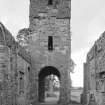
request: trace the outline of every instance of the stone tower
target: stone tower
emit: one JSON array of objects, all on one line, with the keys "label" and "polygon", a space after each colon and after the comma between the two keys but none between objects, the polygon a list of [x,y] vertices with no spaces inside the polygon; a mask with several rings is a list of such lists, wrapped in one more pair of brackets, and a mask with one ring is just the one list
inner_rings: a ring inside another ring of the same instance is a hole
[{"label": "stone tower", "polygon": [[60,97],[58,103],[60,105],[69,105],[70,103],[70,83],[71,85],[70,76],[70,69],[71,51],[71,42],[70,27],[70,23],[71,13],[70,15],[71,9],[71,0],[30,0],[30,14],[29,18],[30,20],[30,24],[29,29],[30,27],[31,31],[30,37],[31,35],[30,42],[30,51],[32,60],[31,62],[32,68],[30,83],[31,88],[30,91],[30,100],[32,104],[33,105],[37,105],[43,102],[44,102],[45,94],[45,82],[44,80],[46,76],[53,74],[57,76],[59,78],[60,82]]}]

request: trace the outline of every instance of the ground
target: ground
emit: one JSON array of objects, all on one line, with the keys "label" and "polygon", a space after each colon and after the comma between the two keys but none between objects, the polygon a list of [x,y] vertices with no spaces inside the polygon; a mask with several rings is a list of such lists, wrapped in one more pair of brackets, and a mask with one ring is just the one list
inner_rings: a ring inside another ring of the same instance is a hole
[{"label": "ground", "polygon": [[[82,105],[82,104],[74,102],[73,102],[69,105]],[[43,104],[43,103],[39,105],[57,105],[53,103],[49,103],[45,104],[47,103]]]},{"label": "ground", "polygon": [[[56,104],[57,100],[59,100],[59,93],[58,92],[56,92],[54,94],[56,94],[56,97],[46,97],[45,100],[46,103],[42,103],[40,105],[58,105]],[[72,101],[70,105],[83,105],[79,103],[78,98],[75,98],[75,100]],[[48,93],[48,92],[47,92]],[[76,100],[77,99],[77,100]]]},{"label": "ground", "polygon": [[82,104],[75,102],[72,101],[71,103],[73,104],[70,105],[82,105]]}]

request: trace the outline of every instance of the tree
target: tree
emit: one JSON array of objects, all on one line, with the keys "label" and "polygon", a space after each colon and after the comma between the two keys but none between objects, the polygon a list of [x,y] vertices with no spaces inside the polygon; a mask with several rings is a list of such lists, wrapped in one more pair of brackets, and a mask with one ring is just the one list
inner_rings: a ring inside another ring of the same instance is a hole
[{"label": "tree", "polygon": [[[60,84],[60,82],[57,76],[55,75],[50,75],[48,76],[47,76],[45,80],[46,82],[46,90],[48,90],[53,91],[51,90],[55,91],[53,90],[59,90]],[[53,89],[52,90],[52,88],[53,88]]]},{"label": "tree", "polygon": [[74,72],[74,69],[76,65],[72,59],[70,61],[70,72],[74,73],[72,72]]},{"label": "tree", "polygon": [[29,44],[29,40],[31,31],[32,30],[28,28],[24,28],[20,30],[19,31],[17,35],[17,40],[21,46],[25,47]]}]

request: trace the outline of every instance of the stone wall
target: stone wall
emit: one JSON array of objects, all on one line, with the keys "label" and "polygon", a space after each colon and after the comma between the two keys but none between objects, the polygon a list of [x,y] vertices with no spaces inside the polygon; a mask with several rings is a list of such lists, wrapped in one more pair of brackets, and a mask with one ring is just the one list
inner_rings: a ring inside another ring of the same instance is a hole
[{"label": "stone wall", "polygon": [[[88,104],[91,100],[91,95],[93,95],[95,99],[95,102],[100,105],[104,105],[104,100],[103,100],[105,97],[104,93],[105,91],[105,77],[104,79],[105,75],[104,77],[105,73],[105,56],[104,58],[105,54],[105,31],[95,43],[87,55],[86,67],[85,65],[84,70],[84,78],[86,83],[84,83],[84,91],[85,91],[84,93],[87,97],[87,102]],[[88,85],[88,86],[86,85],[87,83]],[[86,87],[90,86],[89,87],[89,88]]]},{"label": "stone wall", "polygon": [[0,68],[0,72],[1,76],[0,74],[1,81],[0,79],[1,91],[0,89],[1,93],[0,95],[1,103],[2,104],[7,104],[5,105],[14,104],[16,103],[16,80],[15,76],[16,72],[16,56],[14,52],[13,54],[13,52],[10,48],[3,44],[1,44],[0,47],[0,66],[1,64]]},{"label": "stone wall", "polygon": [[[29,94],[29,76],[28,67],[30,66],[28,62],[27,61],[27,60],[23,60],[28,58],[29,63],[30,62],[29,57],[29,56],[25,58],[26,54],[27,55],[24,50],[15,40],[11,34],[5,27],[1,22],[0,25],[0,105],[20,105],[20,104],[24,105],[28,104]],[[21,95],[19,94],[20,88],[17,87],[20,87],[19,80],[20,75],[19,73],[25,74],[24,78],[23,79],[23,83],[24,87],[23,88],[24,94]],[[19,99],[23,101],[20,103],[19,104]],[[22,56],[17,56],[20,55]]]},{"label": "stone wall", "polygon": [[17,67],[18,79],[17,77],[18,83],[18,88],[17,86],[18,90],[17,93],[18,95],[17,100],[19,105],[21,105],[19,104],[25,105],[29,104],[29,94],[30,90],[29,77],[29,72],[30,72],[28,68],[31,66],[24,60],[19,56],[17,58]]},{"label": "stone wall", "polygon": [[61,0],[63,1],[57,0],[52,0],[54,1],[52,2],[57,1],[57,2],[55,5],[54,2],[52,7],[52,5],[48,5],[48,0],[42,0],[44,1],[38,0],[31,0],[30,5],[30,26],[32,21],[33,21],[33,18],[38,18],[39,17],[39,13],[48,13],[48,12],[50,8],[49,8],[50,6],[52,11],[52,9],[56,11],[57,9],[58,11],[56,14],[55,12],[53,13],[50,12],[50,15],[53,16],[54,16],[60,19],[63,18],[63,19],[66,18],[70,18],[71,16],[71,0]]},{"label": "stone wall", "polygon": [[[23,105],[27,105],[25,104],[29,102],[27,101],[29,101],[27,97],[28,97],[29,91],[29,75],[28,70],[29,64],[22,59],[21,57],[17,56],[16,50],[13,50],[6,46],[1,44],[0,47],[0,92],[1,90],[0,95],[0,105],[4,104],[5,105],[14,105],[19,104],[19,105],[23,103]],[[22,92],[20,94],[20,90],[21,91],[19,87],[20,87],[20,83],[19,83],[21,72],[24,76],[23,77],[23,84],[21,85],[24,85],[23,90],[23,94],[21,94]]]}]

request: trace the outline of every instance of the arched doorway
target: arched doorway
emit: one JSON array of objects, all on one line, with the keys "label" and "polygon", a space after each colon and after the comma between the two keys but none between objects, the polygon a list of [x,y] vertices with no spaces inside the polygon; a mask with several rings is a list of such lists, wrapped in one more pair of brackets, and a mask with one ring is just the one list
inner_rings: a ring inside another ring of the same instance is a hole
[{"label": "arched doorway", "polygon": [[[57,103],[59,101],[60,91],[60,73],[56,68],[51,66],[47,66],[47,67],[42,68],[39,73],[38,78],[39,76],[38,83],[39,83],[38,86],[38,96],[39,102],[44,102],[45,103],[50,102],[48,103],[52,102]],[[57,84],[53,81],[59,82]],[[57,99],[58,100],[53,100],[55,99],[54,98]],[[56,86],[53,88],[51,87]],[[51,97],[55,97],[53,98]],[[49,85],[51,86],[48,86]]]}]

